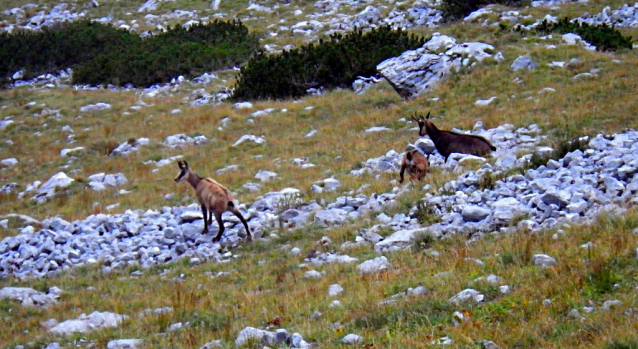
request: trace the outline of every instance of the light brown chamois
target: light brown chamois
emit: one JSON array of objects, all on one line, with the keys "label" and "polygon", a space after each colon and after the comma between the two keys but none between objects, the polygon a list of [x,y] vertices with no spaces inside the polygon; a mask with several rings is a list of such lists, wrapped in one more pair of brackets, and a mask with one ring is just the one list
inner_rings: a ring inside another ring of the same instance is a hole
[{"label": "light brown chamois", "polygon": [[419,135],[422,136],[428,135],[433,142],[438,152],[444,157],[446,162],[450,153],[457,153],[474,155],[479,156],[484,156],[489,154],[496,149],[486,138],[476,135],[463,134],[451,131],[440,130],[429,120],[430,114],[429,111],[425,119],[421,115],[418,119],[414,116],[411,117],[419,124]]},{"label": "light brown chamois", "polygon": [[412,180],[421,180],[427,174],[429,167],[428,160],[422,153],[417,150],[407,150],[404,154],[401,165],[400,174],[400,178],[399,183],[403,183],[404,179],[404,173],[407,167],[408,174]]},{"label": "light brown chamois", "polygon": [[186,161],[179,161],[178,164],[180,171],[174,180],[178,182],[185,178],[188,183],[194,188],[202,210],[204,221],[204,227],[203,234],[208,234],[208,225],[212,224],[212,215],[214,215],[219,227],[218,235],[213,239],[214,243],[220,240],[225,229],[222,219],[222,213],[229,211],[239,218],[246,230],[248,242],[252,240],[252,235],[247,222],[233,202],[233,197],[229,190],[211,178],[204,179],[191,170]]}]

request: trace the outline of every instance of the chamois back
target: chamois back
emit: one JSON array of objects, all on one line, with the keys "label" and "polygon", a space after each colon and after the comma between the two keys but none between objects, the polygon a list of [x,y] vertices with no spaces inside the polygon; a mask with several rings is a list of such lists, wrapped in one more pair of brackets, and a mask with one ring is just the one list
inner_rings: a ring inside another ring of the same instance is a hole
[{"label": "chamois back", "polygon": [[429,120],[430,114],[429,112],[425,118],[421,117],[417,119],[413,115],[413,119],[419,124],[419,135],[422,136],[428,135],[433,141],[438,152],[447,159],[451,153],[457,153],[474,155],[479,156],[484,156],[489,154],[497,149],[485,137],[474,135],[464,134],[451,131],[440,130]]},{"label": "chamois back", "polygon": [[229,207],[229,202],[231,206],[234,199],[229,190],[211,178],[207,178],[200,181],[196,188],[196,194],[199,200],[209,211],[222,213],[227,211]]}]

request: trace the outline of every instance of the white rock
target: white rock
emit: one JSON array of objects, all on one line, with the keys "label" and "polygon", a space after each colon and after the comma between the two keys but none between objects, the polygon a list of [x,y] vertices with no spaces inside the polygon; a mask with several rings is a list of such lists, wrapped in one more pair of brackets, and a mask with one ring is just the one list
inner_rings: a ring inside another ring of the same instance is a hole
[{"label": "white rock", "polygon": [[0,130],[2,130],[6,128],[10,125],[14,123],[14,121],[12,120],[0,120]]},{"label": "white rock", "polygon": [[49,331],[54,334],[61,335],[68,335],[74,333],[86,333],[94,330],[103,328],[116,327],[127,318],[127,316],[106,312],[101,313],[96,311],[88,315],[82,314],[77,319],[64,321],[53,327]]},{"label": "white rock", "polygon": [[274,332],[267,331],[251,327],[245,327],[239,334],[235,341],[235,346],[238,347],[245,345],[248,341],[253,340],[264,342],[269,344],[271,343],[275,344],[275,336],[276,336]]},{"label": "white rock", "polygon": [[315,279],[319,279],[323,277],[324,275],[324,274],[315,270],[312,270],[308,271],[303,275],[307,278]]},{"label": "white rock", "polygon": [[254,178],[258,179],[263,182],[269,181],[277,177],[278,177],[277,173],[270,171],[264,170],[260,170],[255,176]]},{"label": "white rock", "polygon": [[18,164],[18,160],[15,158],[7,158],[0,161],[0,162],[2,165],[7,166],[9,167],[14,166]]},{"label": "white rock", "polygon": [[384,252],[388,252],[400,250],[410,249],[412,246],[414,237],[422,233],[427,233],[427,229],[414,229],[412,230],[401,230],[397,231],[390,236],[379,242],[375,244],[374,248],[377,253]]},{"label": "white rock", "polygon": [[54,195],[54,194],[57,189],[64,188],[68,187],[75,179],[70,178],[63,172],[59,172],[42,185],[38,190],[36,194],[32,199],[42,202]]},{"label": "white rock", "polygon": [[233,108],[236,109],[248,109],[253,107],[253,104],[249,102],[241,102],[234,104]]},{"label": "white rock", "polygon": [[143,341],[139,339],[122,339],[118,340],[115,340],[109,341],[107,345],[107,349],[135,349],[142,348],[143,346]]},{"label": "white rock", "polygon": [[333,297],[337,296],[338,295],[343,292],[344,289],[338,284],[333,284],[329,286],[328,291],[328,296]]},{"label": "white rock", "polygon": [[84,106],[80,108],[80,112],[92,112],[104,110],[109,109],[113,106],[107,103],[97,103],[95,104],[91,104]]},{"label": "white rock", "polygon": [[253,142],[257,144],[261,144],[265,143],[265,139],[257,136],[251,135],[244,135],[240,137],[232,146],[236,146],[244,142],[249,141]]},{"label": "white rock", "polygon": [[479,292],[479,291],[472,289],[466,289],[449,299],[449,302],[454,304],[458,304],[472,300],[476,302],[480,302],[484,299],[484,295]]},{"label": "white rock", "polygon": [[477,100],[475,103],[475,105],[481,106],[485,106],[490,104],[495,100],[498,98],[495,96],[493,96],[488,99],[484,100]]},{"label": "white rock", "polygon": [[69,153],[70,153],[82,150],[85,148],[83,147],[75,147],[77,148],[65,149],[61,150],[60,155],[60,156],[65,157],[69,155]]},{"label": "white rock", "polygon": [[557,263],[555,259],[545,254],[537,254],[532,257],[532,264],[545,268],[548,267],[552,267],[557,265]]},{"label": "white rock", "polygon": [[355,334],[348,334],[341,339],[342,343],[349,345],[354,345],[362,342],[364,339],[363,337]]},{"label": "white rock", "polygon": [[376,273],[390,269],[391,265],[385,256],[382,256],[366,261],[357,266],[357,268],[362,275],[372,273]]},{"label": "white rock", "polygon": [[466,222],[477,222],[481,221],[489,216],[491,212],[490,210],[479,206],[472,205],[468,205],[463,208],[461,215]]},{"label": "white rock", "polygon": [[386,127],[376,126],[377,127],[372,127],[365,130],[364,133],[374,133],[388,131],[392,131],[392,129]]}]

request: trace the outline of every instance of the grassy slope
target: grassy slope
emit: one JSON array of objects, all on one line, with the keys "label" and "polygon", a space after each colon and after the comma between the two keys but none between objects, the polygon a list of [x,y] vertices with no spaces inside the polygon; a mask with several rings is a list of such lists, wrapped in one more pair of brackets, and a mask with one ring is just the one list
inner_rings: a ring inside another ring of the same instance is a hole
[{"label": "grassy slope", "polygon": [[[630,231],[637,226],[638,212],[632,211],[621,219],[602,219],[593,227],[565,229],[565,234],[554,241],[552,231],[531,236],[516,234],[494,237],[468,245],[462,238],[432,243],[441,254],[437,259],[422,250],[387,255],[394,270],[380,275],[361,277],[354,265],[318,267],[327,273],[321,280],[303,279],[302,258],[320,237],[329,236],[335,243],[321,249],[337,249],[342,242],[353,240],[359,228],[373,225],[368,219],[348,226],[320,231],[310,228],[292,232],[278,232],[279,239],[240,247],[235,253],[241,256],[233,264],[191,266],[185,261],[144,271],[143,277],[129,278],[130,270],[106,275],[91,269],[80,269],[56,279],[21,282],[11,279],[0,280],[0,286],[19,285],[45,290],[54,285],[66,291],[59,304],[47,310],[26,309],[12,302],[0,301],[0,347],[53,340],[38,323],[53,317],[60,321],[97,310],[134,316],[120,328],[55,339],[64,344],[83,336],[103,347],[112,338],[144,338],[150,347],[199,347],[212,339],[223,339],[229,346],[244,326],[264,327],[278,317],[283,327],[327,348],[340,346],[342,334],[353,332],[364,336],[367,342],[383,348],[428,347],[429,341],[447,335],[454,339],[453,347],[470,348],[477,339],[490,339],[503,347],[600,348],[614,340],[635,342],[636,322],[621,314],[634,306],[637,238]],[[498,31],[459,24],[436,29],[464,41],[476,40],[491,43],[507,58],[503,64],[489,64],[456,76],[429,94],[404,103],[385,83],[360,96],[348,91],[337,91],[300,101],[258,102],[252,110],[235,110],[228,106],[191,108],[186,100],[189,88],[163,98],[143,98],[150,106],[137,111],[128,109],[139,100],[135,92],[79,91],[62,90],[36,91],[22,88],[0,93],[0,117],[13,116],[16,123],[2,132],[3,140],[12,139],[14,146],[0,146],[0,158],[17,157],[18,167],[0,170],[0,184],[16,181],[23,187],[36,180],[44,181],[60,171],[80,170],[71,176],[81,181],[96,172],[123,173],[129,178],[131,194],[120,196],[114,191],[95,193],[78,184],[44,205],[34,205],[11,196],[0,197],[0,212],[24,213],[41,219],[58,214],[68,220],[81,219],[119,201],[117,212],[130,208],[143,210],[196,201],[189,186],[173,184],[174,166],[161,167],[155,174],[143,161],[181,155],[202,175],[213,175],[216,169],[238,163],[242,170],[214,177],[235,191],[242,202],[250,202],[256,195],[286,187],[298,187],[308,199],[332,199],[335,194],[311,194],[306,190],[315,181],[334,175],[344,183],[346,190],[370,184],[365,193],[388,191],[398,174],[356,178],[346,174],[357,165],[390,149],[400,150],[417,136],[400,118],[432,110],[442,128],[469,128],[480,119],[488,128],[507,123],[523,127],[535,122],[547,131],[556,130],[572,135],[620,131],[627,127],[637,128],[638,58],[633,50],[610,54],[585,51],[576,47],[544,48],[544,41]],[[158,143],[175,133],[202,134],[215,141],[202,146],[179,149],[148,147],[126,158],[104,156],[100,152],[107,144],[145,136]],[[468,286],[484,291],[488,300],[480,305],[451,306],[445,301]],[[420,284],[430,290],[426,296],[388,306],[378,307],[379,300]],[[566,318],[568,310],[594,304],[597,308],[607,299],[622,299],[623,306],[587,314],[584,321]],[[274,170],[281,177],[264,185],[261,193],[249,194],[240,188],[262,169]],[[529,54],[542,65],[535,72],[511,72],[508,65],[521,54]],[[491,272],[502,277],[514,292],[500,296],[495,287],[472,281]],[[558,267],[544,270],[528,265],[531,254],[544,252],[558,259]],[[556,14],[575,15],[598,12],[608,2],[565,6]],[[343,285],[342,308],[328,308],[327,286],[336,283]],[[170,315],[138,319],[134,315],[145,308],[175,307]],[[78,117],[80,106],[100,102],[112,103],[112,109]],[[69,168],[59,155],[60,149],[86,146]],[[266,145],[231,145],[243,134],[264,135]],[[416,191],[387,213],[406,212],[421,195]],[[568,61],[577,56],[583,63],[565,70],[543,66],[551,61]],[[456,328],[451,321],[454,310],[468,310],[471,320]],[[317,167],[300,171],[289,160],[306,155]],[[246,121],[252,111],[272,107],[278,110],[252,123]],[[369,247],[345,252],[363,261],[376,256]],[[32,116],[47,108],[61,110],[61,120]],[[391,127],[393,132],[365,136],[363,129],[381,125]],[[190,321],[193,326],[160,336],[172,323]],[[575,81],[572,75],[600,68],[599,77]],[[62,126],[72,126],[77,142],[68,146]],[[494,104],[478,108],[473,101],[498,96]],[[439,186],[447,175],[436,173],[426,181]],[[11,229],[0,231],[0,236],[14,235],[17,222],[11,221]],[[302,249],[302,257],[287,256],[293,245]],[[232,119],[223,132],[216,131],[224,117]],[[596,244],[591,253],[579,247],[590,240]],[[483,260],[484,268],[465,260],[466,256]],[[316,309],[324,314],[318,321],[308,319]],[[162,199],[165,193],[177,193],[175,202]],[[211,279],[218,271],[231,271],[227,277]],[[320,131],[312,139],[303,138],[312,128]],[[537,94],[544,87],[556,88],[556,93]],[[444,271],[453,271],[447,279],[432,276]],[[178,283],[168,280],[183,273],[185,281]],[[540,305],[545,298],[554,300],[551,306]],[[170,114],[177,107],[182,114]],[[636,36],[637,30],[623,32]]]}]

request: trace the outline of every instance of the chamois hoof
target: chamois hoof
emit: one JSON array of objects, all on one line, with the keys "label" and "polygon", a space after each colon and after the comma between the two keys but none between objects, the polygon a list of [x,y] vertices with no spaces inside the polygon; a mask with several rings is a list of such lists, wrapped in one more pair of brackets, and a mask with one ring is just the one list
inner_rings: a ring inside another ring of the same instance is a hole
[{"label": "chamois hoof", "polygon": [[248,235],[246,239],[247,241],[248,242],[252,242],[253,240],[252,236]]},{"label": "chamois hoof", "polygon": [[211,240],[215,243],[218,242],[220,242],[221,238],[222,237],[215,237]]}]

